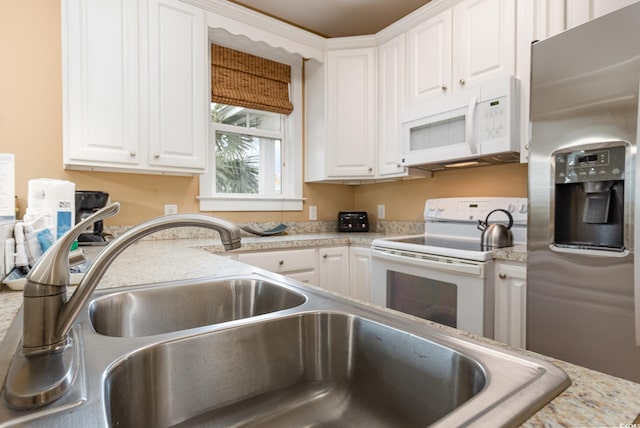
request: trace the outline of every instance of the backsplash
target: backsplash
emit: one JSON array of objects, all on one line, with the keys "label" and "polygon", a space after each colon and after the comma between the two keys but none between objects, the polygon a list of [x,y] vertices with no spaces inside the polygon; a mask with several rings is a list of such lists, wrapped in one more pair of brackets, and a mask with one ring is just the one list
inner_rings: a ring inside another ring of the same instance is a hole
[{"label": "backsplash", "polygon": [[[420,234],[424,233],[424,223],[413,221],[393,221],[382,220],[370,222],[370,231],[387,235],[395,236],[416,234]],[[157,232],[143,239],[152,240],[189,239],[202,239],[209,238],[216,239],[220,236],[215,231],[201,228],[175,228]],[[299,234],[337,233],[337,221],[311,221],[309,222],[291,222],[285,223],[288,227],[285,233],[290,235]],[[241,227],[247,226],[256,230],[268,230],[276,227],[282,223],[274,222],[261,222],[259,223],[235,223]],[[121,234],[132,226],[105,226],[105,232],[117,236]],[[247,232],[242,231],[242,236],[256,236]]]}]

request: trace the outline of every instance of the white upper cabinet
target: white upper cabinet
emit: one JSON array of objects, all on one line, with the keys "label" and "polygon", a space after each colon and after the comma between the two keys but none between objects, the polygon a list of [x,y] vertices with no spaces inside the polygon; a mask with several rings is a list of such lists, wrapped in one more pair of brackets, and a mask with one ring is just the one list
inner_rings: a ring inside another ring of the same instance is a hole
[{"label": "white upper cabinet", "polygon": [[328,147],[328,176],[337,178],[344,177],[369,177],[374,175],[375,125],[376,102],[375,95],[375,49],[370,48],[330,51],[327,54],[328,83],[327,100],[328,131],[330,143]]},{"label": "white upper cabinet", "polygon": [[516,2],[512,0],[466,0],[454,7],[453,13],[454,25],[453,82],[454,88],[463,88],[467,86],[474,86],[483,81],[502,75],[515,75],[515,42]]},{"label": "white upper cabinet", "polygon": [[638,1],[639,0],[566,0],[567,19],[566,26],[567,29],[581,24],[629,5]]},{"label": "white upper cabinet", "polygon": [[149,163],[154,166],[163,167],[192,168],[203,171],[206,167],[206,145],[208,125],[207,56],[206,26],[204,14],[200,9],[175,0],[150,0],[149,34]]},{"label": "white upper cabinet", "polygon": [[64,164],[66,168],[168,174],[184,174],[201,173],[206,169],[207,115],[207,34],[204,11],[176,0],[149,0],[127,1],[97,0],[62,0],[63,62],[63,130]]},{"label": "white upper cabinet", "polygon": [[65,164],[98,161],[121,165],[125,167],[134,166],[139,162],[139,146],[141,137],[140,120],[140,96],[138,82],[141,55],[137,39],[141,12],[138,3],[130,1],[64,0],[62,9],[63,55],[63,84],[64,150]]},{"label": "white upper cabinet", "polygon": [[407,82],[406,87],[407,95],[406,106],[409,107],[423,103],[437,97],[462,91],[467,87],[472,87],[486,80],[502,75],[513,75],[515,71],[515,33],[516,9],[514,0],[466,0],[448,9],[443,11],[407,31],[406,50]]},{"label": "white upper cabinet", "polygon": [[305,180],[313,181],[370,178],[375,175],[376,110],[375,83],[375,48],[328,50],[324,64],[309,60],[305,65],[306,87],[306,107],[305,111],[306,149]]},{"label": "white upper cabinet", "polygon": [[447,93],[451,88],[452,46],[452,10],[448,9],[409,30],[406,34],[406,71],[407,75],[406,88],[408,105],[416,105]]},{"label": "white upper cabinet", "polygon": [[454,54],[453,73],[454,85],[467,86],[474,86],[479,83],[498,76],[515,74],[516,40],[516,3],[512,0],[467,0],[455,6],[453,13],[454,42],[453,49]]},{"label": "white upper cabinet", "polygon": [[378,175],[388,177],[406,175],[406,169],[400,165],[401,153],[401,137],[400,114],[404,101],[404,92],[405,68],[404,64],[405,50],[404,35],[402,34],[378,47],[378,160]]}]

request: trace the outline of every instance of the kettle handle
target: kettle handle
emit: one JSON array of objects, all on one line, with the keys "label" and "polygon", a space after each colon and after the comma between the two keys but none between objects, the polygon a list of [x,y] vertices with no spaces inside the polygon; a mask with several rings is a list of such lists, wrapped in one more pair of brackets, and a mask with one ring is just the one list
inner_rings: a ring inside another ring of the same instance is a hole
[{"label": "kettle handle", "polygon": [[488,214],[485,220],[485,226],[489,225],[488,224],[489,217],[494,213],[499,211],[503,212],[507,215],[509,222],[507,226],[508,231],[513,225],[513,217],[510,212],[504,209],[495,209],[488,213]]}]

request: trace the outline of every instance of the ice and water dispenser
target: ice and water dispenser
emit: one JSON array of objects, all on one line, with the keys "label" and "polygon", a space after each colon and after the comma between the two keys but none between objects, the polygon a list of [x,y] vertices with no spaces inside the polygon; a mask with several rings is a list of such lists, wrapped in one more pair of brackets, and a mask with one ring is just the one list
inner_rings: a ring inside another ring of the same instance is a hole
[{"label": "ice and water dispenser", "polygon": [[558,247],[619,251],[624,250],[624,231],[625,145],[622,141],[606,145],[575,147],[554,152],[555,168],[555,198],[553,244]]}]

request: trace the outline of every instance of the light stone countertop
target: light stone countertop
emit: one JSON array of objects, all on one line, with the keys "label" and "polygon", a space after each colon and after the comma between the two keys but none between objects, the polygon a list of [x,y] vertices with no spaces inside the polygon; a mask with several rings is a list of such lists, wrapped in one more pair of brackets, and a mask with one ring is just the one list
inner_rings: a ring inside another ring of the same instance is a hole
[{"label": "light stone countertop", "polygon": [[[640,384],[635,383],[600,373],[524,350],[510,347],[491,340],[456,330],[457,334],[548,361],[564,370],[571,377],[572,385],[522,425],[527,428],[569,426],[622,426],[619,424],[631,424],[640,412]],[[173,240],[141,241],[125,250],[107,271],[98,289],[165,281],[227,275],[246,274],[256,270],[250,266],[212,254],[211,250],[220,244],[216,239],[197,240],[181,239]],[[9,324],[22,304],[22,293],[5,288],[0,293],[0,338],[4,337]],[[349,237],[341,235],[328,241],[319,236],[313,238],[298,236],[291,241],[315,242],[307,245],[367,245],[365,237]],[[276,237],[266,238],[243,238],[243,248],[257,250],[259,243],[268,246],[268,242],[277,241]],[[515,248],[505,253],[505,257],[518,257],[519,249]],[[434,324],[428,321],[406,315],[419,323]],[[100,249],[88,248],[87,253],[91,255]],[[438,328],[450,329],[436,324]]]}]

